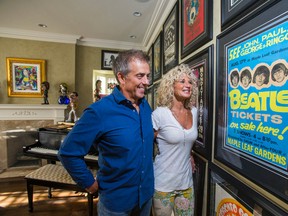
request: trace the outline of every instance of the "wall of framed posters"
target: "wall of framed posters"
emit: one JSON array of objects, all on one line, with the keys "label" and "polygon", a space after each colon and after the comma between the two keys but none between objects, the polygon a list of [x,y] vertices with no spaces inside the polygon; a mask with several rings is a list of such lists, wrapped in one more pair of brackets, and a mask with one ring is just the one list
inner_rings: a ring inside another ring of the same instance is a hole
[{"label": "wall of framed posters", "polygon": [[279,1],[261,13],[236,28],[224,32],[217,37],[217,69],[216,122],[215,159],[223,163],[284,202],[288,203],[288,128],[287,124],[288,114],[288,25],[288,5],[286,1]]},{"label": "wall of framed posters", "polygon": [[209,164],[209,199],[208,203],[209,209],[207,215],[212,216],[222,216],[226,215],[241,216],[283,216],[288,214],[287,209],[282,209],[269,200],[262,196],[254,190],[241,182],[234,177],[223,170],[214,164]]},{"label": "wall of framed posters", "polygon": [[212,144],[211,146],[212,139],[212,132],[213,112],[212,108],[213,100],[212,96],[213,94],[213,56],[214,46],[212,45],[198,53],[191,58],[185,61],[184,63],[189,65],[191,69],[193,69],[195,74],[198,78],[198,120],[197,124],[198,132],[198,136],[196,141],[192,149],[206,158],[211,159]]}]

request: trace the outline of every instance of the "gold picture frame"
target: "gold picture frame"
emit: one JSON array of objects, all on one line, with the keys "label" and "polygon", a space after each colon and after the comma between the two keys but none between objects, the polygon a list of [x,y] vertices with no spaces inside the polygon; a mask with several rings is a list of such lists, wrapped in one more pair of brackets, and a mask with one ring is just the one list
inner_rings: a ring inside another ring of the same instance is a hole
[{"label": "gold picture frame", "polygon": [[6,57],[7,75],[7,88],[9,97],[42,97],[42,93],[41,84],[42,82],[46,81],[45,60],[35,59],[14,58]]}]

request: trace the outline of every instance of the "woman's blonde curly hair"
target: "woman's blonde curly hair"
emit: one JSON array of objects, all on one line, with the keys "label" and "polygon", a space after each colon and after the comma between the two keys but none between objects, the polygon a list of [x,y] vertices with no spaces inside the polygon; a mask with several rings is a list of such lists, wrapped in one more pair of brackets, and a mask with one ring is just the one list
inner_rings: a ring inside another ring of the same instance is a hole
[{"label": "woman's blonde curly hair", "polygon": [[163,76],[159,86],[157,90],[157,98],[156,102],[157,106],[163,107],[164,106],[169,108],[170,110],[172,107],[172,103],[174,95],[174,83],[180,79],[185,75],[186,75],[191,78],[192,84],[192,92],[191,97],[184,102],[184,107],[188,109],[192,109],[192,106],[197,106],[198,93],[198,89],[197,82],[198,80],[192,69],[187,65],[185,64],[180,64],[172,69],[166,74]]}]

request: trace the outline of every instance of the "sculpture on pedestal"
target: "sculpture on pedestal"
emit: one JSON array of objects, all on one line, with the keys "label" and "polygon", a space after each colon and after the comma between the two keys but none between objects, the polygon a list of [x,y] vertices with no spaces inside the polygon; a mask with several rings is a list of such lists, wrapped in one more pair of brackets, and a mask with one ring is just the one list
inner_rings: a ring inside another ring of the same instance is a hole
[{"label": "sculpture on pedestal", "polygon": [[69,96],[70,102],[69,107],[70,105],[71,111],[69,113],[68,120],[67,118],[66,122],[76,122],[78,119],[77,115],[76,110],[78,106],[78,93],[76,92],[72,92]]},{"label": "sculpture on pedestal", "polygon": [[70,103],[70,101],[67,95],[68,93],[68,87],[66,83],[62,83],[58,86],[60,87],[59,93],[60,91],[60,95],[58,99],[58,103],[60,104],[64,104],[66,105]]},{"label": "sculpture on pedestal", "polygon": [[48,81],[45,81],[41,83],[41,88],[43,92],[43,96],[44,102],[41,104],[49,104],[48,97],[48,91],[50,87],[50,85]]}]

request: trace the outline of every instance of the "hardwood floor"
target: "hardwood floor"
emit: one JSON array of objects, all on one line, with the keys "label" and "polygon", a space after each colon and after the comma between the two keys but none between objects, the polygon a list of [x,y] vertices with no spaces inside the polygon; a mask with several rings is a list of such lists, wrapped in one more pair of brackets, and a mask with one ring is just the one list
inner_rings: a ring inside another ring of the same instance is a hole
[{"label": "hardwood floor", "polygon": [[[26,181],[22,178],[12,178],[14,179],[0,180],[0,215],[3,216],[88,216],[88,205],[87,198],[84,193],[79,193],[71,191],[66,191],[57,189],[53,189],[52,198],[48,198],[47,187],[34,186],[34,194],[33,198],[34,202],[34,210],[32,213],[28,211],[28,200],[26,188]],[[97,211],[96,204],[98,200],[94,199],[94,210],[93,212],[95,216],[97,215]]]}]

